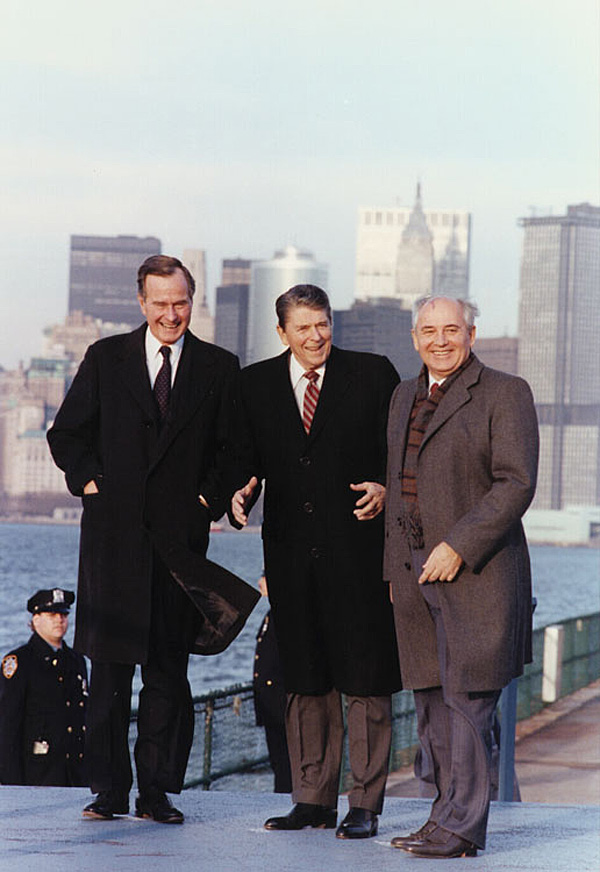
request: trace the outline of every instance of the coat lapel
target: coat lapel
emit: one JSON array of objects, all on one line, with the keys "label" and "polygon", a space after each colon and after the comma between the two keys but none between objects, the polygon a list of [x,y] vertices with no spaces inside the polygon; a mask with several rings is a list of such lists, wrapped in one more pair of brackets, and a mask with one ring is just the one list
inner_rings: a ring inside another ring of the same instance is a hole
[{"label": "coat lapel", "polygon": [[337,407],[351,386],[354,379],[354,367],[352,363],[348,364],[347,357],[334,346],[331,350],[330,356],[327,362],[324,378],[308,440],[312,441],[317,438],[328,419],[334,414]]},{"label": "coat lapel", "polygon": [[122,357],[122,375],[123,381],[135,400],[151,421],[157,417],[157,410],[150,384],[145,355],[145,341],[146,323],[129,335],[128,341],[125,345]]},{"label": "coat lapel", "polygon": [[422,451],[424,446],[441,427],[463,406],[471,400],[471,387],[478,382],[483,365],[474,355],[473,362],[457,379],[444,396],[434,414],[424,435],[419,451]]}]

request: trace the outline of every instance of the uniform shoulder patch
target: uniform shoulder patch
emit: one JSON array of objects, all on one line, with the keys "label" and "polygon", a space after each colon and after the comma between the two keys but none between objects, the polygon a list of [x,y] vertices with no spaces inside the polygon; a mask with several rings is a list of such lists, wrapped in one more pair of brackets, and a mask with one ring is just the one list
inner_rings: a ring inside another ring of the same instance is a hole
[{"label": "uniform shoulder patch", "polygon": [[2,663],[2,673],[5,678],[9,679],[13,677],[17,671],[18,667],[18,659],[16,654],[9,654],[3,658]]}]

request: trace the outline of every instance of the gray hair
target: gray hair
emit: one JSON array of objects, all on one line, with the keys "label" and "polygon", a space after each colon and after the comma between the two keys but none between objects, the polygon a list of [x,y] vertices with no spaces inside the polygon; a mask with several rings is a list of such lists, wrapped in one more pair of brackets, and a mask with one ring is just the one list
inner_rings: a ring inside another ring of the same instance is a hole
[{"label": "gray hair", "polygon": [[426,295],[418,298],[413,304],[412,319],[413,330],[416,326],[420,311],[428,304],[436,300],[448,300],[457,303],[460,308],[467,327],[470,331],[473,328],[475,319],[479,314],[479,310],[477,304],[473,301],[462,298],[455,298],[442,295]]}]

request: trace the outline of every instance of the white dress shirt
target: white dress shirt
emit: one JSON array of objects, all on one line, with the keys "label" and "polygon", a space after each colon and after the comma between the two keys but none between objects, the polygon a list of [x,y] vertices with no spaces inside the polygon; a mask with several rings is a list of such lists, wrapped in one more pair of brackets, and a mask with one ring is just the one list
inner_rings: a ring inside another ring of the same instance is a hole
[{"label": "white dress shirt", "polygon": [[[163,344],[157,339],[148,327],[145,336],[145,348],[146,360],[151,387],[153,388],[158,373],[162,366],[164,359],[160,351]],[[169,346],[171,350],[170,360],[171,364],[171,387],[173,386],[182,350],[185,336],[181,336],[177,341]]]}]

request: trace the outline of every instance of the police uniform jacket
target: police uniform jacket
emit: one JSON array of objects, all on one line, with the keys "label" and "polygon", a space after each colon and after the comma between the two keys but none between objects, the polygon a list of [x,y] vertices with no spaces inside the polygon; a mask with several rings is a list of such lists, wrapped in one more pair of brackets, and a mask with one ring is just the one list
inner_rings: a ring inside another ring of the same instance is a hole
[{"label": "police uniform jacket", "polygon": [[57,651],[49,645],[37,634],[33,633],[29,641],[3,658],[0,676],[0,783],[10,784],[54,786],[87,786],[84,749],[87,690],[87,672],[84,658],[65,644]]}]

